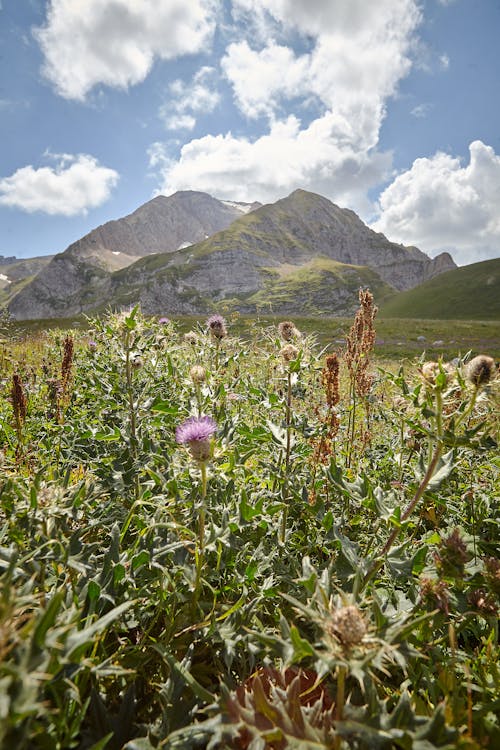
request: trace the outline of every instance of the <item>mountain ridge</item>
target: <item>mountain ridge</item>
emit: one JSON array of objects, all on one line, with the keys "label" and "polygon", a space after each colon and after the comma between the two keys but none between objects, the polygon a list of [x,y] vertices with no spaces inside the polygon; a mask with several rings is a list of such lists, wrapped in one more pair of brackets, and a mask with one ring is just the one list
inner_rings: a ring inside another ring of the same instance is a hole
[{"label": "mountain ridge", "polygon": [[[281,308],[293,313],[293,301],[312,311],[340,314],[349,313],[356,297],[350,286],[371,283],[385,299],[396,291],[413,286],[455,264],[447,253],[433,260],[415,247],[396,244],[366,226],[354,212],[337,206],[322,196],[299,189],[286,197],[267,205],[225,202],[196,191],[181,191],[168,197],[158,196],[125,217],[102,225],[54,257],[46,267],[10,301],[9,311],[17,319],[61,317],[100,310],[106,305],[117,307],[140,302],[146,312],[194,313],[211,311],[220,302],[230,309],[251,312],[265,304],[273,305],[273,295],[281,299]],[[190,231],[190,237],[210,234],[187,246],[180,241]],[[311,301],[314,286],[320,299]],[[332,299],[327,298],[328,281],[331,285]]]}]

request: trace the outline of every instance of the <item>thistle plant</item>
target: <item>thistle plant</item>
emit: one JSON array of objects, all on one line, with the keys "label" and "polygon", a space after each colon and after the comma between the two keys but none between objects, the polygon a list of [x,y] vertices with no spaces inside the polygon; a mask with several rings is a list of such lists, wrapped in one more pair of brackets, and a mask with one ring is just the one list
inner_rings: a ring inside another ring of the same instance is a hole
[{"label": "thistle plant", "polygon": [[196,561],[196,577],[194,595],[194,603],[196,604],[198,598],[201,581],[201,575],[204,561],[205,541],[205,525],[207,482],[207,465],[212,453],[212,439],[218,427],[215,422],[210,416],[199,416],[190,418],[176,428],[176,440],[178,444],[187,446],[192,459],[196,462],[200,470],[201,482],[200,502],[198,512],[198,543],[195,555]]},{"label": "thistle plant", "polygon": [[292,366],[299,356],[299,350],[292,344],[287,344],[281,349],[280,353],[285,367],[286,375],[285,427],[285,453],[283,471],[282,495],[284,505],[279,539],[282,544],[285,542],[288,513],[288,502],[289,504],[288,489],[291,453],[292,431]]},{"label": "thistle plant", "polygon": [[[496,350],[449,365],[445,360],[390,363],[364,397],[358,382],[352,465],[345,467],[352,427],[347,431],[349,372],[340,355],[318,351],[313,340],[284,329],[278,340],[275,320],[251,321],[248,339],[225,341],[214,382],[215,339],[199,330],[194,344],[138,310],[89,322],[91,329],[74,331],[68,408],[58,424],[50,407],[62,404],[61,355],[65,334],[45,331],[28,341],[8,341],[0,385],[0,678],[2,688],[1,747],[240,748],[304,748],[355,750],[418,748],[475,750],[500,746],[498,614],[500,607],[499,488]],[[14,383],[23,391],[15,397],[29,467],[15,460]],[[364,445],[366,410],[377,399],[370,415],[371,443]],[[224,445],[212,470],[215,434]],[[48,379],[53,379],[53,405],[48,402]],[[292,327],[306,330],[311,323],[304,319]],[[307,503],[315,489],[319,502]]]},{"label": "thistle plant", "polygon": [[194,365],[190,370],[190,376],[194,386],[198,412],[198,416],[201,416],[202,408],[202,395],[201,388],[202,384],[206,381],[207,375],[206,371],[204,367],[200,365]]},{"label": "thistle plant", "polygon": [[219,365],[219,355],[221,342],[227,335],[227,331],[225,319],[220,314],[214,314],[208,318],[206,325],[211,338],[215,344],[214,372],[217,372]]}]

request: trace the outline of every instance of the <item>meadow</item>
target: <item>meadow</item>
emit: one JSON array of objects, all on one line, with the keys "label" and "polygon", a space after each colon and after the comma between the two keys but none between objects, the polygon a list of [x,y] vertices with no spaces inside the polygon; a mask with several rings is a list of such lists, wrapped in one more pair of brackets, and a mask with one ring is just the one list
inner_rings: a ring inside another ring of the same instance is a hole
[{"label": "meadow", "polygon": [[500,498],[498,332],[493,323],[417,323],[377,320],[370,293],[362,292],[355,320],[332,321],[224,318],[172,321],[143,316],[137,308],[67,329],[42,327],[27,332],[4,321],[0,363],[0,747],[21,749],[136,750],[167,748],[389,750],[475,749],[500,747],[500,687],[498,617],[500,598],[499,502]]}]

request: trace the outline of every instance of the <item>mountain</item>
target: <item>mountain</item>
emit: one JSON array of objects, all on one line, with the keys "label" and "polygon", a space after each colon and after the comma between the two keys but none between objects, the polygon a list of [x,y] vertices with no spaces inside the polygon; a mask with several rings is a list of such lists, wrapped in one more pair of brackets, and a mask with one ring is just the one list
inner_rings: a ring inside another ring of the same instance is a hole
[{"label": "mountain", "polygon": [[[151,201],[126,219],[108,223],[91,233],[59,255],[26,287],[10,302],[9,311],[16,318],[60,317],[139,303],[146,313],[196,314],[222,307],[250,313],[263,308],[277,312],[349,314],[357,303],[357,288],[369,285],[381,300],[393,295],[396,290],[407,289],[455,265],[447,253],[433,260],[416,248],[392,243],[382,234],[373,232],[350,210],[340,208],[324,197],[297,189],[288,197],[264,206],[221,202],[203,193],[189,192]],[[203,224],[204,238],[185,248],[199,224]],[[225,226],[206,231],[211,213]]]},{"label": "mountain", "polygon": [[410,290],[400,293],[381,306],[380,316],[387,317],[433,319],[500,320],[500,257],[453,269],[433,278]]},{"label": "mountain", "polygon": [[192,191],[180,191],[169,197],[158,196],[123,218],[111,221],[95,229],[68,247],[64,252],[54,256],[48,264],[27,287],[11,298],[8,309],[14,317],[20,319],[62,317],[79,313],[83,309],[93,309],[87,305],[80,305],[77,301],[80,297],[93,299],[93,290],[98,288],[109,273],[128,266],[144,256],[153,253],[169,253],[208,237],[231,224],[234,220],[260,205],[220,201],[204,193]]},{"label": "mountain", "polygon": [[8,257],[0,256],[0,306],[5,306],[11,298],[27,284],[31,282],[34,278],[44,267],[48,265],[53,256],[42,256],[25,259],[21,259],[14,257]]}]

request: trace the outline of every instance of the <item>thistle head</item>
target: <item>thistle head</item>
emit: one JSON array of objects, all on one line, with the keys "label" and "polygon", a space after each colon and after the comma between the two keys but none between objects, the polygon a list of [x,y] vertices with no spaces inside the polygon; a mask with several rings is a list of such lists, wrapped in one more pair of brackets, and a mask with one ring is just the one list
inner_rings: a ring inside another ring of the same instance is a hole
[{"label": "thistle head", "polygon": [[330,620],[327,625],[328,632],[336,638],[344,647],[348,649],[354,646],[361,644],[367,632],[367,625],[362,613],[355,605],[347,605],[335,609]]},{"label": "thistle head", "polygon": [[160,317],[158,321],[158,323],[162,325],[166,325],[170,323],[170,319],[167,317]]},{"label": "thistle head", "polygon": [[492,357],[485,355],[479,355],[475,357],[468,363],[466,371],[466,379],[477,388],[488,383],[491,380],[495,373],[496,368],[494,359]]},{"label": "thistle head", "polygon": [[176,443],[183,445],[187,445],[193,459],[201,462],[206,461],[211,457],[211,439],[216,432],[217,426],[214,420],[208,416],[201,416],[199,417],[191,417],[176,428]]},{"label": "thistle head", "polygon": [[299,350],[292,344],[286,344],[280,351],[281,356],[286,363],[290,362],[298,358]]},{"label": "thistle head", "polygon": [[285,341],[292,341],[293,339],[300,338],[301,334],[292,321],[283,321],[278,324],[278,330],[281,338]]},{"label": "thistle head", "polygon": [[434,555],[434,559],[438,572],[444,576],[457,577],[463,576],[465,563],[471,559],[471,555],[468,550],[465,542],[461,536],[459,531],[456,527],[451,533],[441,541]]},{"label": "thistle head", "polygon": [[449,363],[430,361],[424,363],[420,369],[420,373],[426,385],[439,390],[443,389],[450,381],[455,373],[454,367]]},{"label": "thistle head", "polygon": [[210,334],[214,339],[219,340],[224,339],[227,335],[227,331],[226,327],[225,320],[221,315],[215,314],[208,318],[206,324]]},{"label": "thistle head", "polygon": [[130,360],[131,366],[135,369],[140,369],[143,365],[143,359],[139,352],[134,352],[130,354]]},{"label": "thistle head", "polygon": [[185,333],[183,337],[184,342],[185,342],[192,345],[196,344],[198,340],[198,336],[196,332],[194,331],[190,331],[186,333]]},{"label": "thistle head", "polygon": [[206,381],[206,371],[204,367],[200,365],[194,365],[190,370],[190,376],[193,383],[198,384]]},{"label": "thistle head", "polygon": [[450,603],[448,589],[445,581],[438,579],[434,579],[423,575],[420,579],[420,602],[429,609],[438,609],[448,616],[449,612],[449,607]]}]

